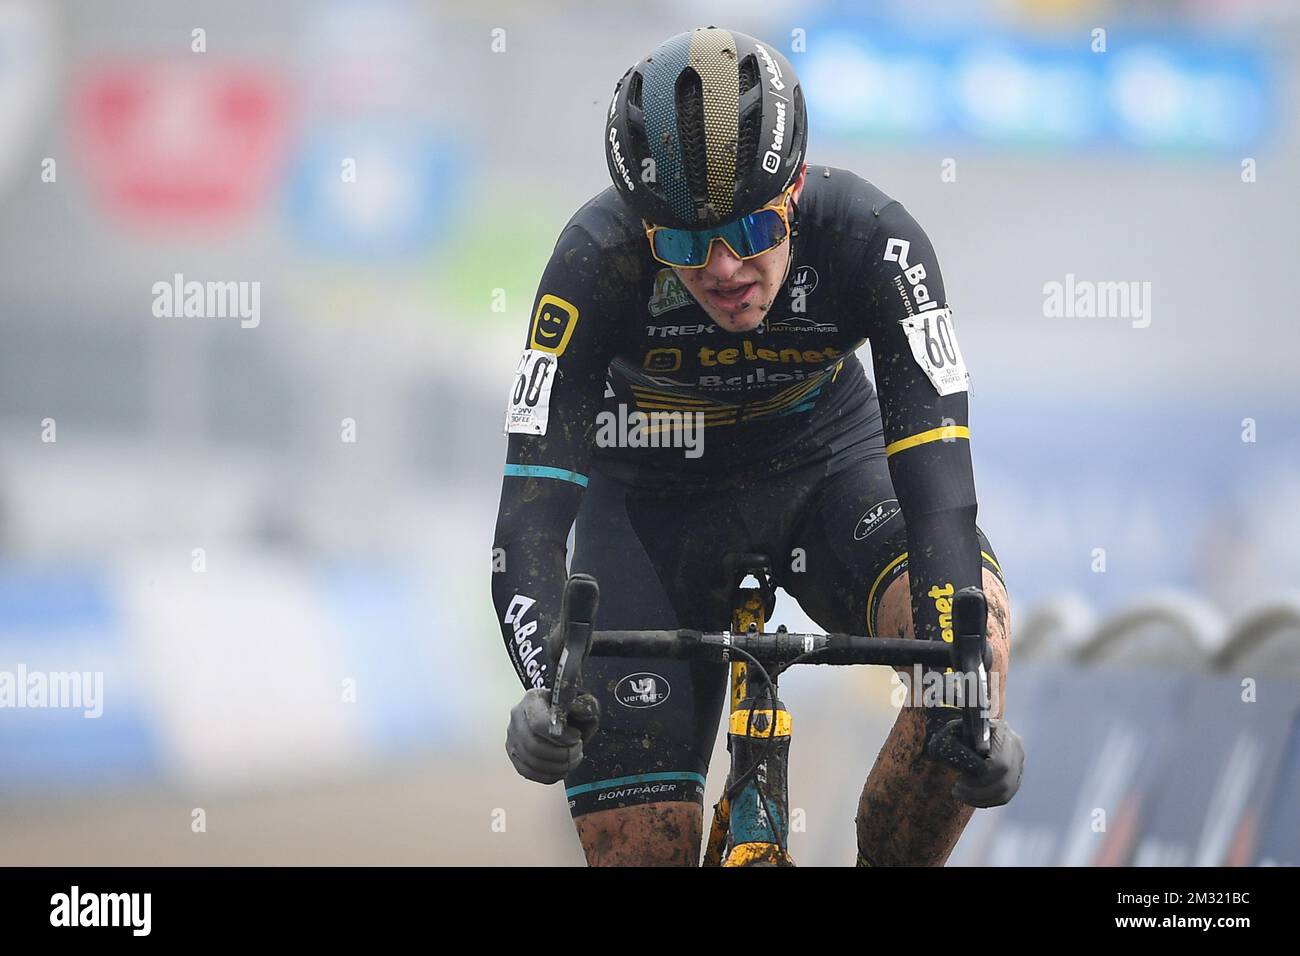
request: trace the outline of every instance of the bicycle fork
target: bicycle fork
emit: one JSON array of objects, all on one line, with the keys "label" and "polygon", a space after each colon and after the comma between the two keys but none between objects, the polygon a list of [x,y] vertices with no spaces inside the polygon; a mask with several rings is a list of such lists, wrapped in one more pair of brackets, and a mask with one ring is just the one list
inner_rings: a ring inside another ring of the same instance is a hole
[{"label": "bicycle fork", "polygon": [[785,849],[789,833],[787,762],[791,731],[791,716],[778,699],[765,698],[748,698],[731,714],[728,743],[732,761],[731,780],[737,780],[753,767],[752,772],[735,795],[730,808],[729,835],[730,849],[723,866],[767,865],[794,865]]},{"label": "bicycle fork", "polygon": [[[703,862],[703,866],[794,866],[787,849],[789,827],[787,762],[792,726],[791,716],[777,696],[777,686],[750,686],[748,665],[742,661],[732,661],[730,677],[731,686],[727,744],[732,763],[723,796],[716,806]],[[754,573],[763,585],[759,588],[736,588],[733,616],[733,632],[763,631],[773,592],[766,567],[741,567],[739,573]]]}]

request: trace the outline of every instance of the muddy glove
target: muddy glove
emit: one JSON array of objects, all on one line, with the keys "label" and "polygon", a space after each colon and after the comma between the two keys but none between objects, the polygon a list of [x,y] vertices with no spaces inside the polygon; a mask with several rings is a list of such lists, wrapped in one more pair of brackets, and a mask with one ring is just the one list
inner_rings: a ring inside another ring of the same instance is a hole
[{"label": "muddy glove", "polygon": [[528,690],[520,702],[512,708],[506,738],[506,750],[517,772],[527,779],[546,784],[555,783],[577,767],[583,757],[583,744],[590,741],[599,725],[599,704],[590,693],[579,694],[574,700],[567,715],[567,723],[558,737],[551,737],[550,690],[541,688]]},{"label": "muddy glove", "polygon": [[959,716],[939,726],[932,734],[925,748],[927,755],[962,772],[952,789],[952,795],[961,802],[977,808],[989,808],[1007,804],[1019,789],[1023,773],[1024,751],[1021,737],[1002,719],[990,719],[990,755],[985,759],[976,753],[962,740],[963,722]]}]

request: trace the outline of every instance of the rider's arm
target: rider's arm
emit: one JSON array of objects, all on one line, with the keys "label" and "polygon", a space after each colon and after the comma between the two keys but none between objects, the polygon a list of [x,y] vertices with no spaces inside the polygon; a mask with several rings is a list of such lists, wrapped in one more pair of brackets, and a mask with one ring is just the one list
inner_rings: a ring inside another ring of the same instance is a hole
[{"label": "rider's arm", "polygon": [[951,597],[965,586],[981,584],[981,558],[976,529],[976,499],[969,443],[967,375],[956,341],[935,251],[923,230],[899,203],[891,203],[879,211],[877,227],[867,245],[865,267],[870,279],[870,337],[890,473],[909,536],[908,565],[916,637],[952,640]]},{"label": "rider's arm", "polygon": [[566,541],[586,484],[595,418],[602,404],[606,369],[611,356],[599,320],[611,303],[603,288],[615,284],[601,275],[599,251],[586,229],[571,223],[562,233],[546,269],[535,300],[524,349],[511,388],[506,421],[508,445],[494,544],[492,593],[498,621],[512,664],[525,688],[550,686],[554,669],[543,642],[557,618],[566,572]]}]

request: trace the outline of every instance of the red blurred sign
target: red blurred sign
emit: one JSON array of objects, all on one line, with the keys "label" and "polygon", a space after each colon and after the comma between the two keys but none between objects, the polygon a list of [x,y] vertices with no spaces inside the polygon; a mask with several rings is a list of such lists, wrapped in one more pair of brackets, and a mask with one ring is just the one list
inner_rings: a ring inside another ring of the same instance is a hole
[{"label": "red blurred sign", "polygon": [[116,214],[132,220],[168,225],[229,223],[244,217],[258,204],[278,166],[286,131],[288,99],[279,76],[263,68],[195,59],[193,64],[176,61],[115,63],[86,70],[74,89],[74,122],[82,156],[100,198]]}]

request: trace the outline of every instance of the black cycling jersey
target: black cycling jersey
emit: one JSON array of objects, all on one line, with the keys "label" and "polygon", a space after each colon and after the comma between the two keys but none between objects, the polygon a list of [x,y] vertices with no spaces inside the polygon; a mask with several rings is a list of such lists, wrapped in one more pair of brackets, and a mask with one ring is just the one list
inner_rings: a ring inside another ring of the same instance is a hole
[{"label": "black cycling jersey", "polygon": [[[759,329],[732,334],[714,324],[670,269],[652,258],[640,220],[611,186],[582,207],[563,230],[542,279],[507,411],[508,449],[496,533],[493,596],[511,659],[525,687],[549,686],[552,666],[542,642],[556,621],[565,574],[566,540],[593,466],[619,474],[622,480],[671,495],[724,487],[739,474],[778,474],[813,461],[884,453],[907,529],[914,624],[918,637],[951,640],[951,596],[963,587],[980,584],[981,566],[967,416],[967,373],[957,344],[934,250],[922,229],[900,204],[849,171],[811,165],[797,209],[789,273]],[[866,341],[871,345],[878,396],[853,351]],[[681,447],[682,423],[698,423],[702,443],[690,451]]]}]

